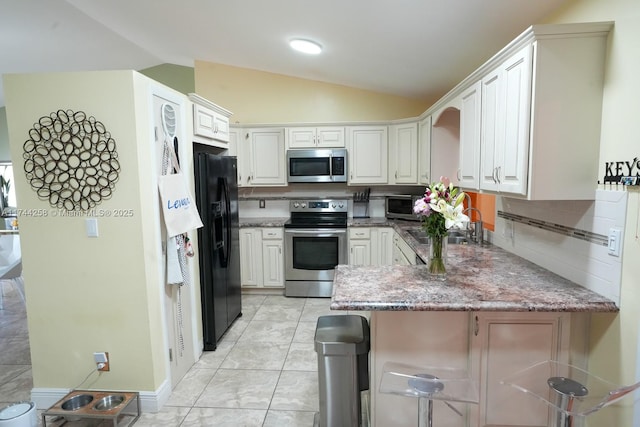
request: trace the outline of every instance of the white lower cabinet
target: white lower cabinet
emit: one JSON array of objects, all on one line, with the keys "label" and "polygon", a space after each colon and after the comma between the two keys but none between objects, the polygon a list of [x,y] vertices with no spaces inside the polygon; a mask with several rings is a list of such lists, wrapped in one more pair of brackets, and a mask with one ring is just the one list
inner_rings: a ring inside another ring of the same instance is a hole
[{"label": "white lower cabinet", "polygon": [[394,232],[393,239],[393,244],[392,265],[416,265],[416,255],[414,251],[397,232]]},{"label": "white lower cabinet", "polygon": [[500,384],[501,380],[538,362],[550,359],[568,362],[569,353],[575,356],[585,349],[578,349],[580,338],[569,332],[572,316],[583,314],[523,312],[452,312],[442,311],[408,312],[374,311],[371,318],[371,360],[372,426],[412,427],[417,425],[417,399],[380,393],[379,388],[385,362],[405,363],[421,367],[445,367],[469,370],[470,374],[479,384],[479,405],[452,403],[465,417],[460,417],[444,405],[436,403],[434,407],[435,425],[453,427],[502,427],[523,426],[540,427],[548,425],[548,411],[545,405],[508,386]]},{"label": "white lower cabinet", "polygon": [[349,264],[352,265],[366,266],[371,265],[371,242],[370,238],[371,232],[370,228],[357,227],[349,228]]},{"label": "white lower cabinet", "polygon": [[253,288],[263,287],[266,288],[280,288],[284,287],[284,277],[283,232],[282,228],[240,228],[241,281],[242,287]]},{"label": "white lower cabinet", "polygon": [[392,237],[394,232],[391,227],[351,227],[349,230],[349,265],[391,265],[393,260],[392,257]]}]

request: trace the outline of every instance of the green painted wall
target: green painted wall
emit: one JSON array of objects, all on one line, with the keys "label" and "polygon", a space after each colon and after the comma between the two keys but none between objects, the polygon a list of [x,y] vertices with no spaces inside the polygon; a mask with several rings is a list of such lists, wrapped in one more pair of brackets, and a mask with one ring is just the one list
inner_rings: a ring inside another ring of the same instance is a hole
[{"label": "green painted wall", "polygon": [[179,92],[186,94],[195,92],[195,85],[194,68],[171,64],[163,64],[138,71],[142,74],[167,86]]}]

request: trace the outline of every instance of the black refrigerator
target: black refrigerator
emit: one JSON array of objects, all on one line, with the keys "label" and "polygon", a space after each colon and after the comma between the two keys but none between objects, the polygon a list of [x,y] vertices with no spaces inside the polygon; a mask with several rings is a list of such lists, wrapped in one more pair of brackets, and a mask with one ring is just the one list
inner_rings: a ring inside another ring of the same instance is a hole
[{"label": "black refrigerator", "polygon": [[198,230],[198,239],[204,351],[215,350],[220,339],[235,319],[241,315],[241,293],[237,175],[237,158],[215,155],[210,147],[194,143],[194,154],[196,197],[197,206],[204,226]]}]

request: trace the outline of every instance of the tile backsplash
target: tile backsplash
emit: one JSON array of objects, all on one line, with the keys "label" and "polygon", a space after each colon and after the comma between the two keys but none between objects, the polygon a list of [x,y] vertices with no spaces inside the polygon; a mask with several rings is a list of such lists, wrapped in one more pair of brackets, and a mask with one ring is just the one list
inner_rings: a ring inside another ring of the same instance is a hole
[{"label": "tile backsplash", "polygon": [[564,277],[611,299],[620,305],[621,257],[609,256],[606,242],[610,228],[620,229],[623,237],[627,207],[627,191],[617,191],[597,190],[595,201],[530,201],[501,197],[496,200],[497,217],[495,231],[491,237],[493,243]]}]

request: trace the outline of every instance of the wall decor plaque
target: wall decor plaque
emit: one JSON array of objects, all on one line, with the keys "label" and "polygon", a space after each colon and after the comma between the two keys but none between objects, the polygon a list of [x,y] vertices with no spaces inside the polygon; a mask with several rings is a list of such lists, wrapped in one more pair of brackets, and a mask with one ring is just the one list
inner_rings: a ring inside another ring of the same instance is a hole
[{"label": "wall decor plaque", "polygon": [[41,200],[47,200],[52,207],[69,211],[85,211],[94,207],[103,200],[110,198],[119,176],[120,168],[115,141],[105,127],[103,123],[81,111],[59,110],[40,118],[29,131],[29,138],[23,143],[24,172],[32,188]]}]

